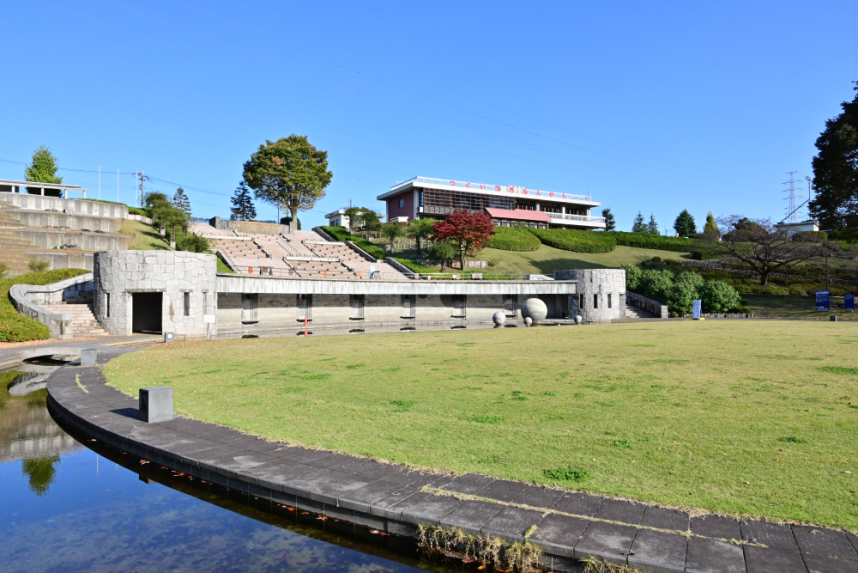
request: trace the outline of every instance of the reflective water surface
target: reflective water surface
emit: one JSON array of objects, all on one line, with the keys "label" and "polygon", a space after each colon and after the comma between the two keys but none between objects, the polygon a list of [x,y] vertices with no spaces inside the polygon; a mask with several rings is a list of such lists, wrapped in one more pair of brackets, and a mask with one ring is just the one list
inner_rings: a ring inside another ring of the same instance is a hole
[{"label": "reflective water surface", "polygon": [[311,515],[274,506],[188,478],[92,441],[86,436],[71,436],[54,422],[46,406],[45,375],[57,366],[23,365],[19,370],[0,374],[0,572],[39,572],[201,571],[224,572],[311,571],[334,572],[475,571],[475,567],[421,555],[413,543]]}]

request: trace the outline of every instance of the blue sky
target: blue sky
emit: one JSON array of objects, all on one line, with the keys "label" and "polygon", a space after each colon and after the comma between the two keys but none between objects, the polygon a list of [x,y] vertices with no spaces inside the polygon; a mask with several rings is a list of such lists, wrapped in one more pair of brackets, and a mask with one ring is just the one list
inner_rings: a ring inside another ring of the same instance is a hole
[{"label": "blue sky", "polygon": [[[325,198],[301,217],[305,228],[324,222],[323,214],[349,203],[383,209],[375,197],[397,182],[417,175],[586,193],[616,213],[619,230],[628,230],[639,209],[666,229],[685,207],[701,222],[708,211],[780,220],[784,215],[783,184],[791,170],[804,183],[824,121],[838,113],[840,102],[854,97],[851,81],[858,80],[858,51],[853,40],[858,4],[854,0],[818,2],[409,2],[136,2],[83,0],[75,2],[7,2],[0,44],[0,178],[23,178],[24,164],[39,145],[48,145],[58,158],[64,182],[82,185],[97,193],[99,164],[103,172],[101,198],[116,200],[118,168],[120,201],[134,203],[134,171],[142,169],[154,178],[148,187],[172,195],[178,183],[188,191],[195,216],[229,216],[230,198],[241,177],[242,165],[259,144],[297,132],[328,153],[333,180]],[[274,219],[275,209],[258,203],[259,219]]]}]

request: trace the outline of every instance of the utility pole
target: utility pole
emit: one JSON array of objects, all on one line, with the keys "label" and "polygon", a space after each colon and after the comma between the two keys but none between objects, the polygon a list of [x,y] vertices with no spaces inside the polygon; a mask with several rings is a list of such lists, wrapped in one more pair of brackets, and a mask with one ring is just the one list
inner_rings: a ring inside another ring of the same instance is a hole
[{"label": "utility pole", "polygon": [[121,202],[120,201],[120,170],[121,169],[117,168],[117,188],[116,186],[117,194],[117,203]]},{"label": "utility pole", "polygon": [[98,198],[100,201],[101,197],[101,171],[100,166],[99,164],[98,171]]},{"label": "utility pole", "polygon": [[145,181],[149,179],[144,173],[143,169],[141,168],[140,172],[135,173],[139,178],[140,189],[139,201],[138,207],[142,207],[145,199],[145,191],[144,189]]}]

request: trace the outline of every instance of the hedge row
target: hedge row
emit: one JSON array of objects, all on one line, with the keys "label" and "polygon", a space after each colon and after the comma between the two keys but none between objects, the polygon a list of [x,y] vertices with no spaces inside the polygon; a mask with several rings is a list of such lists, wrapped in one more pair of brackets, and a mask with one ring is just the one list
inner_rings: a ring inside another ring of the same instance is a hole
[{"label": "hedge row", "polygon": [[535,235],[543,243],[552,247],[573,252],[588,253],[607,253],[613,251],[617,245],[617,241],[610,233],[574,230],[562,229],[540,229],[528,228],[529,232]]},{"label": "hedge row", "polygon": [[351,241],[370,255],[381,261],[388,256],[388,253],[381,247],[367,240],[355,236],[349,233],[347,229],[343,227],[333,226],[324,226],[319,227],[340,242]]},{"label": "hedge row", "polygon": [[525,227],[495,227],[495,232],[487,246],[491,248],[510,251],[534,251],[540,248],[541,243],[539,239]]},{"label": "hedge row", "polygon": [[617,245],[640,248],[680,252],[691,252],[698,244],[697,240],[688,238],[672,237],[663,236],[646,233],[637,233],[613,231],[601,233],[596,233],[610,236],[614,238]]},{"label": "hedge row", "polygon": [[45,285],[88,273],[89,271],[81,269],[61,269],[39,273],[29,273],[10,278],[0,279],[0,342],[20,342],[34,340],[44,340],[50,338],[50,332],[47,326],[19,313],[12,303],[9,294],[11,287],[16,284]]}]

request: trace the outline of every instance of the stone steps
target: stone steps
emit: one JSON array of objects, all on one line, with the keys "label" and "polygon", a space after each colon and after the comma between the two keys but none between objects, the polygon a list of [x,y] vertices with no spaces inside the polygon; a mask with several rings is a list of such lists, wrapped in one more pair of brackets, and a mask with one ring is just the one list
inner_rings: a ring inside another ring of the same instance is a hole
[{"label": "stone steps", "polygon": [[648,318],[657,318],[656,316],[649,312],[640,308],[626,304],[625,317],[628,318],[637,319]]},{"label": "stone steps", "polygon": [[75,338],[102,336],[107,336],[109,335],[96,320],[92,311],[92,303],[76,304],[70,304],[64,303],[41,305],[44,308],[56,313],[65,314],[69,314],[73,316],[73,333]]}]

